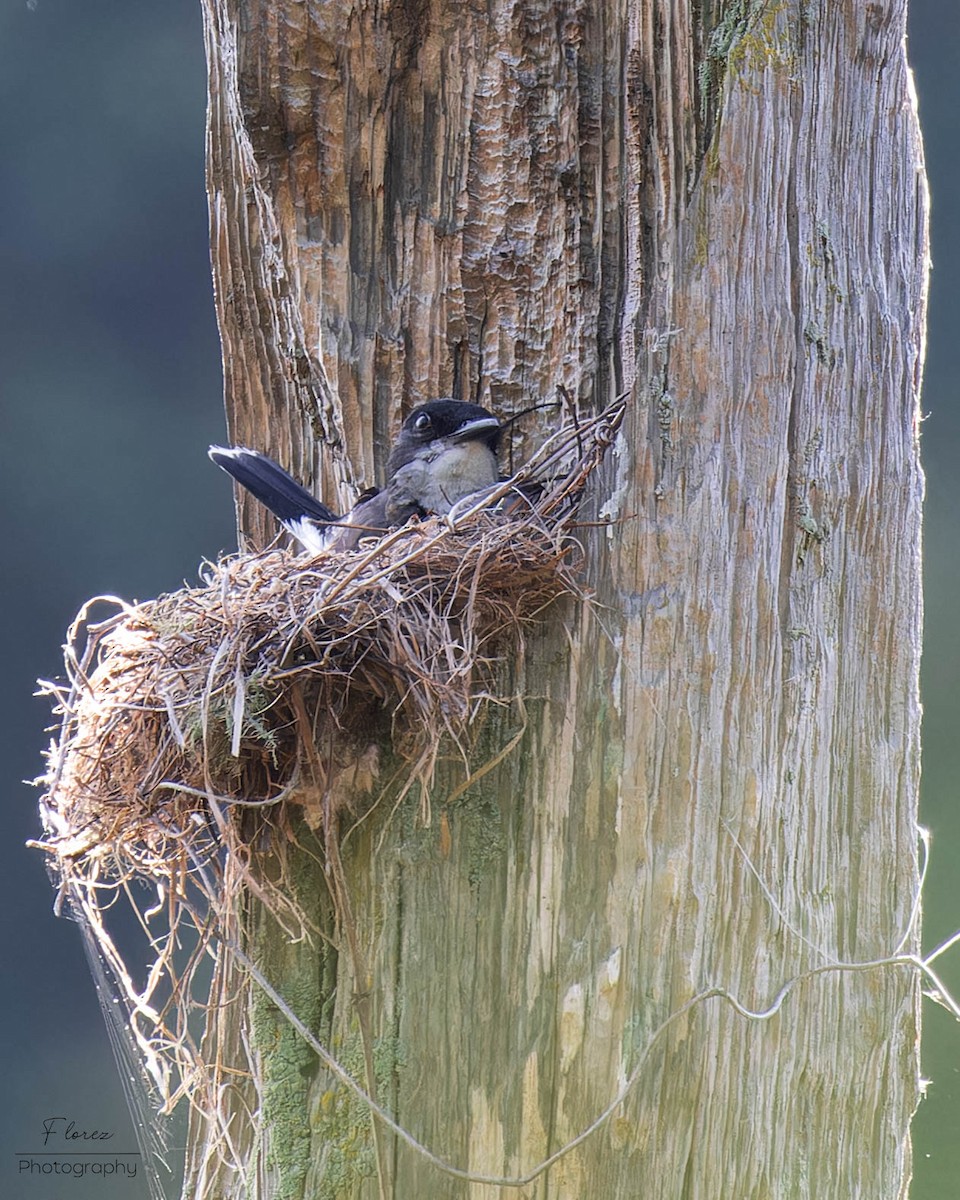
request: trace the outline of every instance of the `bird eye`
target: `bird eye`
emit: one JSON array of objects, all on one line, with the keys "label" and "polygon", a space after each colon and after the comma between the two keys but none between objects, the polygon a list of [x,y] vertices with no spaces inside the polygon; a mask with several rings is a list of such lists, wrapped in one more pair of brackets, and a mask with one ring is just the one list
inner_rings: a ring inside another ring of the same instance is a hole
[{"label": "bird eye", "polygon": [[416,418],[414,422],[414,428],[420,433],[426,433],[432,426],[431,418],[425,413],[421,413]]}]

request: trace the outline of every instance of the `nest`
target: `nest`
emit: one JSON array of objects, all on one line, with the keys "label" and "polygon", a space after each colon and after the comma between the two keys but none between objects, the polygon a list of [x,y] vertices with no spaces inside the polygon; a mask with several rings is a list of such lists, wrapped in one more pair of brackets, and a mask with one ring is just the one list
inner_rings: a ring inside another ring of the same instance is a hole
[{"label": "nest", "polygon": [[[230,558],[204,569],[202,586],[190,587],[89,624],[85,610],[71,632],[69,692],[57,688],[65,717],[44,802],[59,855],[75,859],[108,844],[143,872],[166,871],[170,837],[178,841],[210,801],[268,806],[298,793],[298,783],[319,765],[307,746],[321,748],[318,787],[327,788],[355,749],[359,754],[382,733],[415,777],[427,782],[443,740],[462,747],[486,690],[499,649],[549,602],[576,587],[570,573],[571,544],[530,519],[503,521],[479,512],[464,527],[442,528],[435,519],[403,530],[369,553],[305,558],[282,551]],[[327,763],[322,748],[331,747],[335,762]]]},{"label": "nest", "polygon": [[[215,937],[228,870],[244,871],[249,858],[251,809],[257,821],[281,828],[283,811],[299,804],[309,824],[329,838],[342,810],[376,802],[382,746],[392,761],[394,794],[420,783],[424,819],[429,821],[428,788],[442,746],[456,750],[469,781],[475,732],[485,707],[515,699],[496,690],[503,658],[558,596],[580,594],[575,516],[585,484],[614,435],[624,410],[620,404],[587,423],[559,430],[517,476],[496,488],[467,498],[447,517],[404,526],[356,551],[300,557],[283,550],[230,557],[202,569],[201,583],[135,606],[109,599],[113,612],[94,621],[103,597],[87,603],[68,633],[65,681],[41,685],[53,698],[61,724],[42,783],[43,842],[63,897],[93,936],[101,963],[122,995],[139,1055],[168,1106],[177,1098],[169,1070],[187,1091],[200,1062],[185,1002],[198,954],[175,967],[183,922]],[[107,912],[120,893],[130,898],[154,955],[145,983],[136,984],[108,929]],[[304,931],[278,888],[270,903],[294,934]],[[155,901],[130,886],[132,880],[152,885]]]}]

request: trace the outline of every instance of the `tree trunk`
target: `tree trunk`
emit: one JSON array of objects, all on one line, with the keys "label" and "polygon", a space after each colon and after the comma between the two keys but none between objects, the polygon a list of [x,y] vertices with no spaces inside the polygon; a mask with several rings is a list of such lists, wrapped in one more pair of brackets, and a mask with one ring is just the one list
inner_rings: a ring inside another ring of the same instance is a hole
[{"label": "tree trunk", "polygon": [[[504,690],[524,695],[529,724],[519,748],[449,805],[463,768],[443,766],[424,827],[415,797],[381,805],[344,846],[342,864],[360,948],[351,956],[332,920],[324,873],[307,852],[294,886],[330,941],[291,944],[251,900],[246,949],[298,1015],[368,1089],[406,1131],[451,1166],[486,1177],[522,1178],[587,1128],[625,1091],[607,1120],[524,1187],[470,1182],[446,1172],[381,1126],[377,1147],[365,1108],[333,1078],[241,966],[221,962],[220,989],[248,1000],[222,1010],[220,1036],[258,1077],[223,1100],[252,1190],[213,1153],[196,1123],[189,1196],[329,1197],[734,1198],[905,1195],[910,1171],[908,1124],[918,1098],[918,978],[902,966],[808,972],[890,956],[909,932],[917,879],[921,477],[916,446],[927,252],[924,173],[904,47],[905,3],[605,0],[384,0],[203,0],[210,74],[209,181],[213,256],[231,438],[271,453],[333,504],[350,504],[355,485],[378,481],[401,413],[438,394],[477,400],[505,415],[563,389],[588,409],[628,390],[626,423],[583,515],[584,574],[595,602],[554,608],[517,663],[503,666]],[[517,708],[487,722],[482,745],[491,758],[519,729]],[[512,447],[520,462],[556,417],[539,415]],[[240,526],[256,543],[272,531],[259,511],[242,505]],[[767,1010],[786,982],[805,975],[765,1020],[734,1009]]]}]

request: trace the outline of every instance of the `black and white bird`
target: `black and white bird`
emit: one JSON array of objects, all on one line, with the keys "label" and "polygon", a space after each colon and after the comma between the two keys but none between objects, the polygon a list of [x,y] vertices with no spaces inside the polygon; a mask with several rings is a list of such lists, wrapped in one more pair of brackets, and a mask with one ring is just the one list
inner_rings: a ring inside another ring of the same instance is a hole
[{"label": "black and white bird", "polygon": [[340,517],[315,498],[270,458],[251,449],[211,446],[209,457],[277,516],[283,526],[312,554],[328,549],[355,549],[361,537],[377,535],[403,524],[413,516],[445,515],[460,499],[497,483],[499,475],[496,456],[502,427],[497,418],[479,405],[441,398],[415,408],[404,421],[387,461],[385,488],[365,493],[350,512]]}]

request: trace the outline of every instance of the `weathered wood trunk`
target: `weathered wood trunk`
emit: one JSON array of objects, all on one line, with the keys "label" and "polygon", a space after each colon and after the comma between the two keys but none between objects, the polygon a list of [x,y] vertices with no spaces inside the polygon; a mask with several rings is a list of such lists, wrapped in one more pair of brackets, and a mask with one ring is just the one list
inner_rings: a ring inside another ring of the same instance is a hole
[{"label": "weathered wood trunk", "polygon": [[[381,476],[388,441],[406,407],[441,394],[477,399],[505,414],[564,388],[586,407],[630,389],[625,429],[585,516],[616,519],[581,532],[595,606],[553,610],[509,681],[525,697],[531,725],[518,751],[448,808],[443,798],[463,774],[442,770],[428,829],[417,826],[415,801],[382,805],[344,849],[344,868],[369,977],[356,982],[350,954],[286,941],[267,920],[250,922],[249,951],[365,1087],[354,994],[368,1005],[380,1099],[405,1129],[450,1164],[487,1176],[522,1176],[596,1120],[638,1066],[635,1085],[606,1122],[522,1191],[454,1179],[385,1132],[378,1186],[368,1121],[261,996],[225,1010],[225,1039],[249,1046],[260,1080],[230,1109],[237,1146],[249,1148],[252,1192],[212,1159],[197,1127],[188,1194],[211,1196],[660,1198],[902,1196],[910,1173],[908,1124],[918,1096],[918,980],[902,967],[817,975],[798,986],[769,1021],[748,1020],[717,995],[693,1004],[644,1052],[660,1025],[705,990],[722,987],[760,1011],[801,971],[893,953],[908,926],[916,884],[920,621],[918,411],[927,249],[924,174],[904,50],[905,0],[661,3],[651,0],[385,0],[203,0],[210,71],[209,183],[214,264],[231,438],[266,449],[338,505]],[[323,926],[329,903],[321,869],[305,867],[295,883]],[[491,755],[517,728],[516,712],[484,731]],[[260,512],[242,505],[240,526],[255,539],[272,531]],[[531,422],[519,455],[543,432]]]}]

